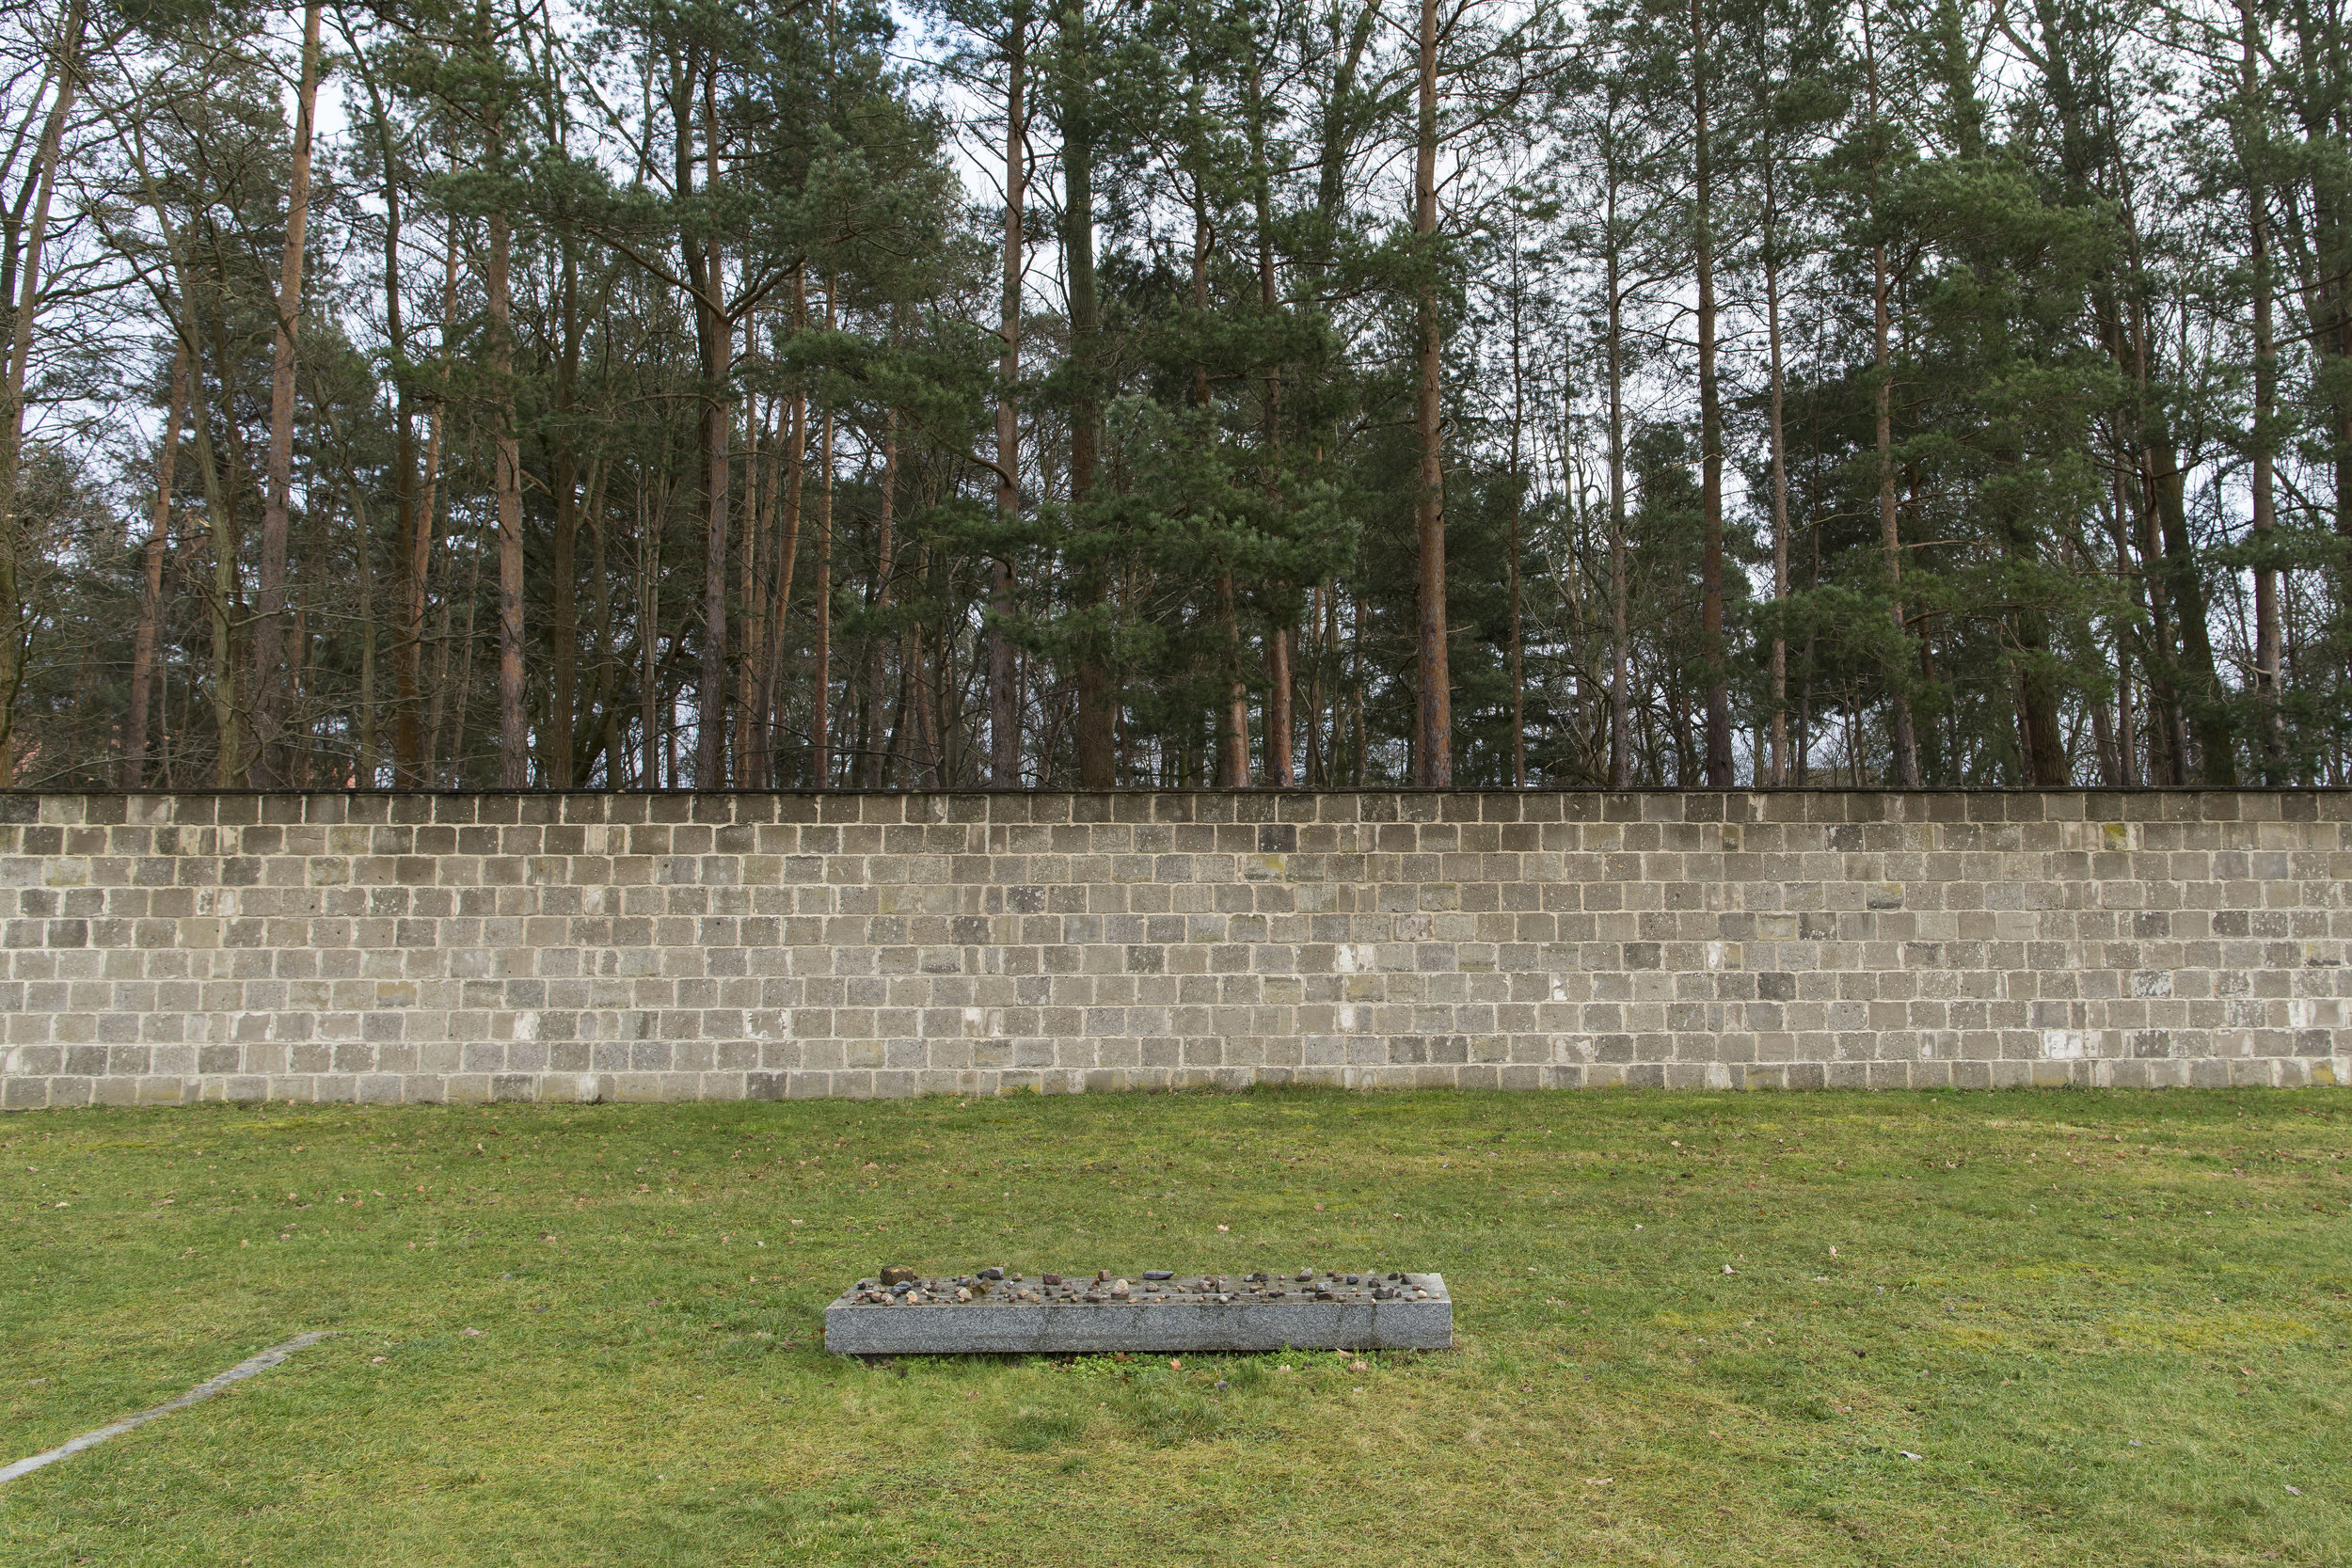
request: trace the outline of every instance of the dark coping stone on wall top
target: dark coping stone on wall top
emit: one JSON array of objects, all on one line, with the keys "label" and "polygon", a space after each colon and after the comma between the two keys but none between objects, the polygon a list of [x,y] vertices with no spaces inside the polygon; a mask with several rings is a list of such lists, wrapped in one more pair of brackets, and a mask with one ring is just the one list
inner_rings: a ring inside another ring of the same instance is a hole
[{"label": "dark coping stone on wall top", "polygon": [[93,792],[77,796],[0,791],[0,825],[40,822],[46,800],[74,800],[76,825],[109,826],[133,821],[235,828],[357,825],[532,827],[561,823],[732,826],[755,824],[1057,824],[1096,822],[1238,825],[1281,822],[1455,824],[1578,821],[1662,824],[1961,824],[2352,822],[2352,790],[2172,788],[2129,790],[2093,787],[2042,790],[1697,789],[1424,790],[1397,788],[1352,790],[660,792],[526,791]]}]

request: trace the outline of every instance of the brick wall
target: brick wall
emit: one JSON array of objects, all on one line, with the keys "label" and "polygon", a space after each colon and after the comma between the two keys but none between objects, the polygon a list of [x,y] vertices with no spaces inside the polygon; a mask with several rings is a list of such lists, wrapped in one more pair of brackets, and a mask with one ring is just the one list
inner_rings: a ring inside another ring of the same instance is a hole
[{"label": "brick wall", "polygon": [[2257,792],[1360,793],[0,796],[0,1103],[12,1107],[247,1099],[419,1101],[761,1098],[1314,1082],[1358,1086],[2296,1085],[2352,1077],[2352,794]]}]

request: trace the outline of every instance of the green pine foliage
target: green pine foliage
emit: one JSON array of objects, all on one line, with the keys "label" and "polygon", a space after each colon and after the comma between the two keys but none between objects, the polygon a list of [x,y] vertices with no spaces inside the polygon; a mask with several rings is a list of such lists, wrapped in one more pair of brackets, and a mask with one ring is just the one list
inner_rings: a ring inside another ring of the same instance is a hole
[{"label": "green pine foliage", "polygon": [[[1728,712],[1739,784],[2344,784],[2352,756],[2352,84],[2341,17],[2287,5],[2089,8],[2065,0],[1737,0],[1445,10],[1435,46],[1437,232],[1415,233],[1422,15],[1357,0],[942,0],[922,8],[433,1],[329,15],[296,355],[286,671],[291,779],[315,786],[485,785],[501,778],[500,431],[513,420],[522,527],[521,651],[532,783],[550,786],[972,787],[999,782],[1007,744],[1024,785],[1340,785],[1409,781],[1428,640],[1421,591],[1422,324],[1436,313],[1454,782],[1465,785],[1698,784],[1709,777],[1709,714]],[[256,31],[216,8],[145,6],[0,19],[0,91],[24,132],[0,183],[9,220],[0,269],[21,333],[0,347],[24,436],[0,467],[24,662],[3,761],[16,787],[209,785],[251,703],[251,655],[300,17]],[[511,234],[512,329],[496,338],[487,255],[494,219]],[[40,149],[65,59],[76,83],[54,159]],[[1702,404],[1701,258],[1715,369]]]}]

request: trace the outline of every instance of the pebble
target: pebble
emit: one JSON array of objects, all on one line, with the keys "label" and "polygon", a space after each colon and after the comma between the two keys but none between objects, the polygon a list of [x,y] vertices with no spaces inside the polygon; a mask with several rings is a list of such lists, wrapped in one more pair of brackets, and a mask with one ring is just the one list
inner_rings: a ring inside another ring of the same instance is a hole
[{"label": "pebble", "polygon": [[1317,1302],[1426,1300],[1431,1292],[1409,1282],[1405,1275],[1305,1269],[1274,1276],[1256,1271],[1236,1280],[1205,1275],[1180,1279],[1172,1270],[1141,1270],[1136,1282],[1100,1270],[1094,1276],[1041,1274],[1036,1287],[1026,1285],[1027,1276],[996,1265],[959,1276],[923,1278],[898,1264],[882,1270],[883,1279],[860,1279],[844,1296],[849,1304],[879,1306],[949,1305],[993,1299],[1040,1305],[1107,1304],[1131,1305],[1193,1300],[1220,1304],[1311,1298]]}]

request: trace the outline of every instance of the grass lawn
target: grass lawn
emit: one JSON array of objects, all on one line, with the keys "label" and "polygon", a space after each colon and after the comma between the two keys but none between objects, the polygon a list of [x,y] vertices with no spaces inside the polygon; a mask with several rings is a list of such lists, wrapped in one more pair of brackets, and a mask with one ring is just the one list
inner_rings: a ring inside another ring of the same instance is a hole
[{"label": "grass lawn", "polygon": [[[24,1114],[0,1120],[0,1464],[149,1405],[305,1329],[335,1336],[228,1393],[0,1489],[0,1560],[8,1563],[971,1564],[1119,1557],[1168,1562],[2149,1564],[2352,1561],[2352,1096],[2315,1092],[1676,1096],[1283,1093],[640,1107],[244,1107]],[[1446,1354],[1219,1357],[845,1361],[821,1351],[821,1307],[850,1280],[898,1260],[927,1269],[1406,1267],[1443,1271],[1456,1301],[1457,1350]]]}]

